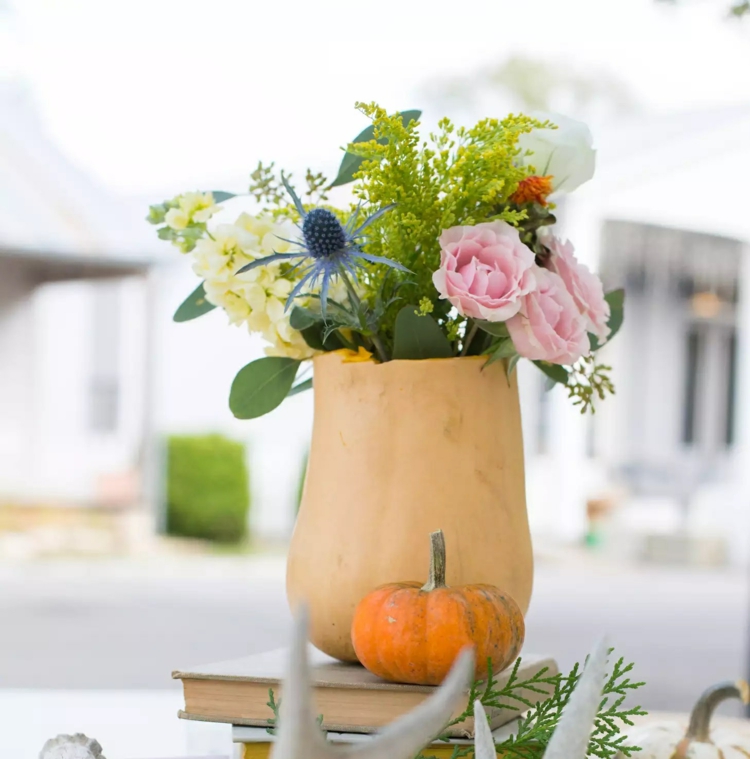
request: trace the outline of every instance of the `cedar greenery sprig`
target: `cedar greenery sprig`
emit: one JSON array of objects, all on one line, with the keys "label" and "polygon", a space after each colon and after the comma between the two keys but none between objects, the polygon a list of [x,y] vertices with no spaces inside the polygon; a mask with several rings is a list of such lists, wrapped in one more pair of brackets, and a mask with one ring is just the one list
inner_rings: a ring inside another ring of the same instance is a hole
[{"label": "cedar greenery sprig", "polygon": [[[499,754],[520,759],[540,759],[580,678],[582,671],[580,664],[576,663],[568,674],[551,674],[547,666],[525,679],[519,678],[518,674],[522,659],[518,657],[506,683],[500,687],[488,659],[488,676],[485,681],[475,680],[469,690],[467,707],[462,714],[450,721],[435,741],[449,741],[448,730],[474,716],[474,703],[478,700],[487,709],[506,709],[525,714],[519,718],[517,730],[510,737],[495,745]],[[615,663],[602,691],[602,697],[589,744],[588,755],[602,759],[612,759],[618,752],[629,758],[641,748],[628,744],[622,730],[622,725],[633,726],[632,717],[648,714],[640,706],[626,707],[624,703],[628,696],[643,686],[644,682],[635,682],[629,677],[635,665],[620,657]],[[269,706],[274,716],[268,719],[268,732],[273,734],[278,720],[280,701],[276,701],[273,690],[269,688]],[[473,753],[473,746],[455,745],[450,759],[461,759]],[[524,691],[548,696],[535,704],[523,695]],[[414,759],[436,759],[430,755],[420,752]],[[317,720],[322,727],[323,714]]]},{"label": "cedar greenery sprig", "polygon": [[[640,706],[624,708],[624,700],[635,690],[643,686],[644,682],[633,682],[629,676],[634,666],[632,662],[627,664],[622,657],[616,661],[603,689],[602,701],[597,713],[587,755],[608,759],[620,752],[627,758],[641,749],[626,743],[626,736],[621,733],[622,725],[633,726],[632,717],[647,714]],[[531,685],[537,687],[544,682],[554,689],[550,697],[533,705],[519,723],[518,730],[514,735],[497,745],[499,752],[525,759],[538,759],[543,753],[581,675],[581,666],[577,662],[569,674],[541,678]],[[488,706],[514,708],[512,704],[505,703],[502,699],[513,698],[513,691],[523,688],[523,683],[512,683],[510,679],[504,688],[490,695]]]}]

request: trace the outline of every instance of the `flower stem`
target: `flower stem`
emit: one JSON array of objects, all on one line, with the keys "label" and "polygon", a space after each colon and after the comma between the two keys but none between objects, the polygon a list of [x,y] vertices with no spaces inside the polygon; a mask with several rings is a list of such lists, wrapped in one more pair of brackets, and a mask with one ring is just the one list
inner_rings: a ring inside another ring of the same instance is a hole
[{"label": "flower stem", "polygon": [[444,535],[441,529],[430,534],[430,542],[431,546],[429,578],[421,590],[427,592],[440,588],[446,587],[446,552]]},{"label": "flower stem", "polygon": [[386,362],[390,360],[389,359],[385,347],[382,342],[379,335],[375,332],[370,338],[382,362]]},{"label": "flower stem", "polygon": [[461,351],[460,356],[466,356],[470,346],[479,329],[479,325],[472,321],[471,329],[467,327],[468,331],[465,338],[463,347]]},{"label": "flower stem", "polygon": [[[361,306],[361,301],[357,293],[346,272],[342,267],[339,274],[343,281],[347,290],[352,308],[359,311]],[[382,363],[387,362],[389,359],[384,346],[378,334],[375,333],[369,337]]]}]

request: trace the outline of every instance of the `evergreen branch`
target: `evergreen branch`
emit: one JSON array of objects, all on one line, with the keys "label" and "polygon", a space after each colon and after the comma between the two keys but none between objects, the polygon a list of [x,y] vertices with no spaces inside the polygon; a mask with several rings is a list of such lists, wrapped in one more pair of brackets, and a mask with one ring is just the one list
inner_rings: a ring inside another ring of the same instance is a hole
[{"label": "evergreen branch", "polygon": [[[522,659],[517,658],[504,685],[500,686],[488,658],[488,675],[484,681],[474,679],[469,690],[466,709],[457,717],[449,722],[432,743],[450,741],[449,729],[474,716],[474,703],[478,700],[487,709],[509,709],[524,713],[518,719],[518,730],[507,739],[496,744],[497,752],[512,759],[541,759],[578,682],[583,670],[577,662],[567,675],[549,673],[549,667],[542,668],[526,679],[520,679],[519,674]],[[595,719],[587,755],[601,759],[612,759],[618,752],[629,758],[641,748],[627,743],[627,736],[622,733],[622,725],[633,726],[632,717],[645,716],[646,712],[639,706],[625,708],[624,703],[627,697],[644,685],[643,681],[634,682],[629,675],[634,667],[634,663],[626,663],[621,656],[615,663],[602,691],[602,699]],[[268,719],[268,732],[273,734],[277,725],[280,702],[275,700],[273,690],[269,689],[268,705],[274,716]],[[455,745],[450,759],[462,759],[473,753],[473,746]],[[534,704],[523,694],[524,690],[548,696]],[[437,759],[433,756],[420,752],[414,759]],[[322,715],[317,718],[322,728]]]},{"label": "evergreen branch", "polygon": [[271,687],[268,690],[269,699],[266,705],[272,710],[273,717],[267,719],[268,726],[266,729],[269,734],[274,735],[276,734],[277,726],[279,717],[280,701],[276,702],[274,691]]}]

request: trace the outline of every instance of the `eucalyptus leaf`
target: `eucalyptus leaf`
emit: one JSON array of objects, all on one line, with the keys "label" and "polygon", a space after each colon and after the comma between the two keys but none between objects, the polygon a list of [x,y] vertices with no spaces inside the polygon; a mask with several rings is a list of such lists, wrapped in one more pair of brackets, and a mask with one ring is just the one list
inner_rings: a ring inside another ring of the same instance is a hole
[{"label": "eucalyptus leaf", "polygon": [[503,322],[494,322],[479,320],[474,320],[474,322],[480,329],[489,334],[498,337],[508,337],[509,333],[506,324]]},{"label": "eucalyptus leaf", "polygon": [[212,191],[211,193],[215,203],[220,203],[229,199],[236,197],[236,194],[223,191]]},{"label": "eucalyptus leaf", "polygon": [[563,366],[542,361],[534,361],[533,363],[550,379],[556,383],[567,385],[569,377],[569,372]]},{"label": "eucalyptus leaf", "polygon": [[321,351],[331,351],[346,347],[340,338],[336,327],[326,327],[323,321],[316,321],[308,327],[301,329],[300,332],[307,345],[314,350]]},{"label": "eucalyptus leaf", "polygon": [[[359,169],[365,158],[346,152],[342,161],[337,176],[329,187],[334,187],[348,184],[354,180],[354,175]],[[357,143],[368,142],[374,139],[374,128],[371,124],[352,140],[352,143]],[[403,125],[408,125],[410,121],[417,121],[421,115],[421,110],[408,110],[400,113]],[[387,138],[379,138],[378,143],[382,145],[387,144]]]},{"label": "eucalyptus leaf", "polygon": [[294,306],[290,315],[290,325],[293,329],[301,331],[310,327],[317,322],[322,320],[321,314],[316,314],[308,309],[298,306]]},{"label": "eucalyptus leaf", "polygon": [[420,315],[415,306],[406,306],[400,310],[395,323],[393,358],[399,360],[417,360],[433,358],[448,358],[453,356],[451,345],[443,331],[434,319],[428,315]]},{"label": "eucalyptus leaf", "polygon": [[509,358],[518,355],[515,346],[509,337],[498,342],[490,351],[488,360],[484,366],[488,366],[495,362],[504,358]]},{"label": "eucalyptus leaf", "polygon": [[290,392],[301,362],[293,359],[282,357],[265,357],[252,362],[241,369],[236,376],[230,390],[229,406],[234,416],[240,419],[250,419],[262,416],[279,406]]},{"label": "eucalyptus leaf", "polygon": [[216,306],[207,300],[203,281],[177,309],[173,317],[174,322],[185,322],[199,317],[213,310]]},{"label": "eucalyptus leaf", "polygon": [[596,351],[604,344],[608,343],[615,336],[622,326],[624,319],[624,306],[625,292],[622,288],[605,293],[605,299],[610,306],[610,317],[608,323],[610,329],[610,333],[604,343],[600,343],[599,339],[594,334],[589,334],[590,346],[592,351]]},{"label": "eucalyptus leaf", "polygon": [[516,353],[508,358],[506,369],[506,375],[509,381],[521,357],[520,355]]},{"label": "eucalyptus leaf", "polygon": [[313,379],[309,378],[293,386],[288,392],[287,397],[291,397],[295,395],[306,391],[312,389],[313,385]]}]

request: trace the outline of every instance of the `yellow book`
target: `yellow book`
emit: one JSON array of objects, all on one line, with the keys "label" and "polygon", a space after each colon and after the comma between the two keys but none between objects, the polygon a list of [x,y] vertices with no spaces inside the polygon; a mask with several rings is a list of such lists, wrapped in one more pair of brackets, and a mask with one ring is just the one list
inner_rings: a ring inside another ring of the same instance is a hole
[{"label": "yellow book", "polygon": [[[235,725],[232,729],[233,742],[238,745],[239,750],[238,759],[268,759],[273,742],[273,737],[265,729]],[[447,742],[442,741],[426,747],[422,752],[423,756],[438,759],[450,759],[456,745],[472,746],[472,741],[464,739],[452,739]],[[348,744],[364,742],[372,738],[369,734],[328,732],[327,739],[334,743]],[[496,742],[504,741],[513,734],[519,717],[492,732]]]}]

